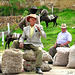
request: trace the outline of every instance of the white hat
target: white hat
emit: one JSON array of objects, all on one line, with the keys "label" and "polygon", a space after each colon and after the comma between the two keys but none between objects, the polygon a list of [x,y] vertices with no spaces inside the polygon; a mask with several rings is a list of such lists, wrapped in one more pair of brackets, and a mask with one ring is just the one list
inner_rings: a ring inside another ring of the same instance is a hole
[{"label": "white hat", "polygon": [[66,23],[62,23],[60,27],[61,28],[67,28],[69,26],[66,26]]},{"label": "white hat", "polygon": [[30,14],[27,18],[28,23],[29,21],[30,18],[35,18],[36,20],[36,14]]}]

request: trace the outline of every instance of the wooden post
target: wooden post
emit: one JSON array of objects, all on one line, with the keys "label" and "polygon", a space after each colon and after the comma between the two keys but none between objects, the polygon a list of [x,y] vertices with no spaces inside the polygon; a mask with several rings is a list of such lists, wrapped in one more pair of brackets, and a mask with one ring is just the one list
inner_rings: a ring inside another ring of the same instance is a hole
[{"label": "wooden post", "polygon": [[4,32],[2,32],[2,45],[4,45]]},{"label": "wooden post", "polygon": [[40,22],[40,12],[39,14],[39,24]]},{"label": "wooden post", "polygon": [[10,32],[10,28],[9,23],[7,23],[8,31],[8,35]]},{"label": "wooden post", "polygon": [[51,2],[52,8],[52,15],[53,13],[53,2]]}]

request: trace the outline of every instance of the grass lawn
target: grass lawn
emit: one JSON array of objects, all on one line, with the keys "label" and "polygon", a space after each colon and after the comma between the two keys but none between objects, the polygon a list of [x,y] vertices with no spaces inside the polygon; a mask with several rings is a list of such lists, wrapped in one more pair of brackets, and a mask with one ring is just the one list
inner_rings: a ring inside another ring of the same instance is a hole
[{"label": "grass lawn", "polygon": [[[58,13],[55,14],[58,15],[57,23],[58,23],[57,27],[52,27],[53,25],[53,23],[49,23],[49,27],[47,28],[46,29],[46,24],[43,20],[41,23],[41,25],[42,25],[45,32],[47,36],[47,38],[43,39],[45,38],[41,38],[42,42],[44,46],[44,50],[49,51],[49,48],[54,45],[58,34],[61,30],[62,29],[58,26],[61,26],[61,23],[66,23],[67,27],[68,25],[67,31],[69,31],[71,33],[72,37],[72,42],[70,44],[71,47],[74,43],[75,39],[75,29],[72,29],[73,26],[75,26],[75,10],[67,9],[65,10],[64,10]],[[1,51],[6,49],[3,48],[5,47],[1,45],[2,44],[1,39],[0,37],[0,52]],[[14,30],[13,32],[20,33],[22,33],[21,29],[16,29],[18,30]],[[12,44],[12,43],[11,42],[11,44]]]}]

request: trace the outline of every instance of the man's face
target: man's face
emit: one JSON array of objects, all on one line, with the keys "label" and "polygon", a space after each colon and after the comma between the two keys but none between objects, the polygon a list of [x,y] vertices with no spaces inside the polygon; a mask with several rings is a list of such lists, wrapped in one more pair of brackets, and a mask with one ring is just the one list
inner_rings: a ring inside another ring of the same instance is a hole
[{"label": "man's face", "polygon": [[61,28],[62,32],[66,32],[66,29],[68,28]]},{"label": "man's face", "polygon": [[34,26],[36,22],[36,19],[34,18],[30,18],[29,21],[32,27],[33,26]]}]

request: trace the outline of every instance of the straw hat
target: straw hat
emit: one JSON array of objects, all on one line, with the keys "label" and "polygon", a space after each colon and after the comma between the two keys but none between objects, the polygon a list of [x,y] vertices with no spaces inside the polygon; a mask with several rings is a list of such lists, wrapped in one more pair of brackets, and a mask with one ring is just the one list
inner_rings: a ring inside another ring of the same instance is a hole
[{"label": "straw hat", "polygon": [[29,21],[30,18],[35,18],[36,20],[36,14],[30,14],[27,18],[28,23]]},{"label": "straw hat", "polygon": [[69,26],[66,26],[66,23],[62,23],[60,27],[61,28],[67,28]]}]

